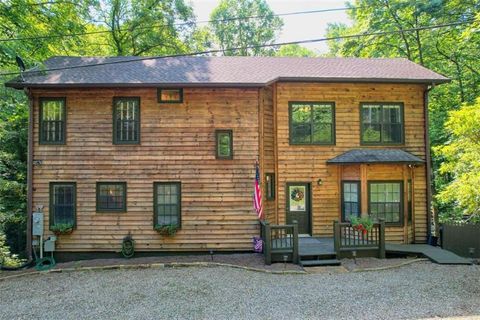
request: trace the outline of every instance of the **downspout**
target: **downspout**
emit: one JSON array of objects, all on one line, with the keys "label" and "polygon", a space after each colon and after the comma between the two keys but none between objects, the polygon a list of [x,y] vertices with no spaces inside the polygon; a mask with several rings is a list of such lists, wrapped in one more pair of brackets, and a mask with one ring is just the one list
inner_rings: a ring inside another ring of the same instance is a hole
[{"label": "downspout", "polygon": [[27,253],[28,261],[32,261],[32,218],[33,194],[33,131],[34,101],[33,96],[30,89],[26,88],[25,91],[29,101],[28,143],[27,168],[27,214],[26,249]]},{"label": "downspout", "polygon": [[427,200],[427,242],[430,242],[431,235],[432,213],[435,214],[432,206],[432,172],[431,156],[430,147],[429,122],[429,111],[428,107],[429,101],[429,93],[435,86],[432,82],[432,85],[428,85],[424,92],[424,108],[425,130],[425,137],[424,135],[425,143],[426,167]]}]

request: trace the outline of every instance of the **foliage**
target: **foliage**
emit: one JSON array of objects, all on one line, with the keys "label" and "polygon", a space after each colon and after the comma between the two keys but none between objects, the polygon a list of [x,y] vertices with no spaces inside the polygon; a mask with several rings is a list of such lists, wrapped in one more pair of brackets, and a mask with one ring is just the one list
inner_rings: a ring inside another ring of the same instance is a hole
[{"label": "foliage", "polygon": [[[265,0],[222,0],[218,6],[213,11],[211,15],[211,20],[223,20],[210,23],[210,27],[224,55],[229,56],[250,56],[273,55],[276,49],[269,47],[263,48],[259,47],[255,48],[247,49],[245,47],[266,45],[273,44],[277,36],[283,25],[283,21],[275,15]],[[238,16],[242,18],[262,15],[263,19],[232,19]],[[237,50],[228,50],[232,48],[245,48]]]},{"label": "foliage", "polygon": [[373,226],[373,221],[368,216],[358,217],[353,215],[349,217],[349,219],[353,228],[358,231],[365,235],[372,230]]},{"label": "foliage", "polygon": [[62,223],[60,224],[56,224],[50,227],[50,230],[56,235],[63,235],[72,233],[74,228],[73,224],[67,223]]},{"label": "foliage", "polygon": [[162,55],[186,52],[188,51],[187,41],[192,35],[195,26],[192,21],[194,20],[193,9],[182,0],[106,0],[98,3],[93,11],[94,18],[103,22],[109,32],[104,38],[114,55],[122,56],[129,55],[137,56],[142,55]]},{"label": "foliage", "polygon": [[304,47],[297,44],[291,44],[289,45],[285,45],[280,47],[280,48],[275,54],[276,56],[285,57],[316,57],[317,55],[315,52],[309,49]]},{"label": "foliage", "polygon": [[178,230],[179,229],[178,225],[174,224],[170,224],[172,225],[155,225],[154,229],[162,235],[167,236],[174,236]]},{"label": "foliage", "polygon": [[6,243],[6,236],[0,232],[0,265],[2,265],[10,267],[15,267],[21,264],[22,261],[19,259],[17,255],[11,253]]},{"label": "foliage", "polygon": [[[459,176],[449,170],[452,166],[439,171],[444,156],[437,153],[435,147],[440,146],[455,138],[450,135],[444,126],[450,111],[458,109],[461,104],[467,102],[472,103],[480,93],[480,61],[478,57],[478,49],[480,45],[480,34],[478,30],[480,23],[480,2],[472,0],[435,0],[431,1],[401,0],[355,0],[348,5],[359,9],[348,11],[353,24],[349,26],[339,23],[329,25],[327,34],[328,38],[346,35],[386,32],[382,35],[353,37],[329,41],[330,56],[364,57],[403,57],[427,67],[452,79],[451,83],[436,87],[429,93],[430,129],[430,138],[434,151],[432,155],[434,175],[433,188],[435,193],[443,188]],[[449,23],[464,23],[464,24],[427,30],[407,31],[410,29],[425,26],[440,25]],[[455,211],[452,205],[443,201],[434,203],[440,212]],[[460,157],[452,161],[464,161]]]},{"label": "foliage", "polygon": [[474,104],[464,104],[459,110],[449,111],[449,119],[446,123],[447,132],[450,136],[449,140],[445,145],[437,147],[435,151],[444,159],[439,169],[441,174],[447,174],[452,176],[452,182],[445,186],[438,195],[437,198],[441,203],[454,203],[456,208],[453,212],[441,215],[442,221],[457,221],[461,220],[463,215],[468,215],[474,217],[471,219],[480,221],[480,117],[480,98],[478,98]]}]

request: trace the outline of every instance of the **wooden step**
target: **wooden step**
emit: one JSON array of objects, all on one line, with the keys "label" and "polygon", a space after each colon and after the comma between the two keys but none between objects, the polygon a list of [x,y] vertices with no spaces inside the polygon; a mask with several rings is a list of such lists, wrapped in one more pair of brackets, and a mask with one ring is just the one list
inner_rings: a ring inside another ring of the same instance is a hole
[{"label": "wooden step", "polygon": [[301,259],[300,264],[305,267],[322,266],[337,266],[341,264],[341,263],[339,260],[335,259],[329,259],[327,260],[302,260]]}]

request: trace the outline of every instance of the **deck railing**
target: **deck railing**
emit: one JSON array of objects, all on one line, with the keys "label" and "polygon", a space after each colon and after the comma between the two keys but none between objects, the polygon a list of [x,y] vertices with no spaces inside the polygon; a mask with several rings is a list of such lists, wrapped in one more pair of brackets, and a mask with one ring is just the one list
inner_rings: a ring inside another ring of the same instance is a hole
[{"label": "deck railing", "polygon": [[341,222],[335,221],[333,225],[334,230],[334,246],[337,257],[341,258],[351,256],[375,256],[379,258],[385,258],[385,222],[381,219],[379,223],[374,223],[372,229],[364,234],[363,232],[354,228],[350,222]]},{"label": "deck railing", "polygon": [[289,261],[293,263],[298,263],[298,226],[296,223],[289,225],[272,225],[265,221],[261,221],[261,235],[264,245],[263,250],[266,264],[269,265],[273,262],[285,262]]}]

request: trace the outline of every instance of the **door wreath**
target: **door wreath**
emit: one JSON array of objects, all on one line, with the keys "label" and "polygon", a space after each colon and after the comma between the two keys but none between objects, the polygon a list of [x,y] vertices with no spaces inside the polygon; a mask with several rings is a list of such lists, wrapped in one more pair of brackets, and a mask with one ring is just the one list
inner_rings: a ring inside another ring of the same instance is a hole
[{"label": "door wreath", "polygon": [[296,188],[292,190],[291,195],[291,199],[298,202],[299,201],[303,200],[304,196],[304,192],[298,188]]}]

